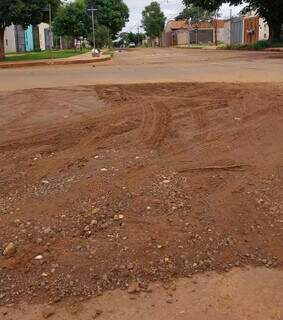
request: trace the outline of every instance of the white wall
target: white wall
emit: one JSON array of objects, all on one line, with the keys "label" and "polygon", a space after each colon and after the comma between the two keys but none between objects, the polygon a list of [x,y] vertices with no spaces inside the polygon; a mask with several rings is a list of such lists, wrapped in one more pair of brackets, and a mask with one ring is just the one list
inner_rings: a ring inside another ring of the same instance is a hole
[{"label": "white wall", "polygon": [[39,35],[40,49],[42,50],[46,50],[45,43],[45,37],[44,30],[48,28],[49,28],[49,24],[45,23],[42,23],[38,25],[39,31]]},{"label": "white wall", "polygon": [[265,19],[259,18],[259,40],[268,40],[269,38],[269,29],[268,24],[263,20]]},{"label": "white wall", "polygon": [[231,22],[232,21],[229,20],[225,21],[224,25],[223,38],[223,42],[226,44],[230,44],[231,38]]},{"label": "white wall", "polygon": [[14,25],[11,25],[5,29],[4,36],[4,40],[5,52],[7,53],[12,52],[16,52],[16,43],[15,38]]}]

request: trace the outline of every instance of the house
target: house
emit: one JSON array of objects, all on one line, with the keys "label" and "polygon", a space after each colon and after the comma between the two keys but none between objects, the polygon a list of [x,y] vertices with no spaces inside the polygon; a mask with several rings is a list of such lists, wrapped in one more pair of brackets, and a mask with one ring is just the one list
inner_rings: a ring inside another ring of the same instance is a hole
[{"label": "house", "polygon": [[191,42],[192,43],[209,43],[224,42],[224,26],[225,20],[214,19],[216,20],[206,21],[202,21],[198,23],[191,24],[190,32]]},{"label": "house", "polygon": [[196,23],[189,23],[188,20],[180,20],[178,21],[172,20],[167,23],[162,36],[162,46],[189,46],[190,44],[213,43],[217,40],[217,41],[224,42],[224,20],[213,20],[209,22],[203,21]]},{"label": "house", "polygon": [[169,21],[168,21],[162,34],[161,40],[162,46],[168,47],[169,46],[187,46],[190,44],[189,31],[189,24],[187,20],[181,20],[177,21],[175,20],[171,20]]}]

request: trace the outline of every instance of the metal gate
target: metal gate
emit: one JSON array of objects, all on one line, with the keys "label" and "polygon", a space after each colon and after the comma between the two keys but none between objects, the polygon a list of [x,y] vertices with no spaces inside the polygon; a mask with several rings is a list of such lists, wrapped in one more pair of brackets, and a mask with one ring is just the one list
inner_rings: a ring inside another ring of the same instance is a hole
[{"label": "metal gate", "polygon": [[40,43],[39,34],[39,30],[38,26],[34,26],[32,27],[33,41],[34,51],[40,51]]},{"label": "metal gate", "polygon": [[213,43],[213,29],[192,29],[194,30],[190,30],[189,34],[190,38],[190,43],[198,44],[207,43]]},{"label": "metal gate", "polygon": [[18,25],[16,25],[15,28],[15,33],[16,51],[19,52],[25,52],[25,32],[22,26]]},{"label": "metal gate", "polygon": [[48,50],[50,49],[50,32],[49,28],[45,28],[44,31],[45,45],[45,49]]},{"label": "metal gate", "polygon": [[243,19],[241,18],[236,18],[231,20],[231,44],[242,44],[243,42]]}]

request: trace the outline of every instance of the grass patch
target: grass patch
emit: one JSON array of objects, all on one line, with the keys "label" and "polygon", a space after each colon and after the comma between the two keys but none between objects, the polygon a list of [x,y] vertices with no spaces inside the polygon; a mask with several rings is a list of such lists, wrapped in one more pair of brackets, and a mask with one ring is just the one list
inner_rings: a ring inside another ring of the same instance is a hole
[{"label": "grass patch", "polygon": [[269,48],[274,48],[283,47],[283,42],[273,42],[270,40],[260,40],[262,41],[257,41],[257,43],[253,44],[241,44],[223,45],[218,47],[219,49],[234,50],[263,50]]},{"label": "grass patch", "polygon": [[[0,60],[2,62],[26,61],[51,59],[50,58],[51,56],[50,51],[46,50],[46,51],[37,52],[21,53],[14,54],[14,52],[12,55]],[[84,49],[81,51],[79,50],[69,49],[67,50],[53,51],[53,57],[54,59],[67,58],[79,55],[83,53],[89,52],[89,49]]]},{"label": "grass patch", "polygon": [[113,48],[104,48],[103,50],[102,48],[101,54],[104,55],[108,55],[113,56],[115,52],[115,49]]}]

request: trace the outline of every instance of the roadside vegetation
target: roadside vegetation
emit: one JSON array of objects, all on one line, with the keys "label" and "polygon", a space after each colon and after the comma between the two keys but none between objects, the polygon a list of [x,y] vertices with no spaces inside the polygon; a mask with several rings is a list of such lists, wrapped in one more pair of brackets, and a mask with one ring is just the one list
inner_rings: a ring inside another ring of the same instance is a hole
[{"label": "roadside vegetation", "polygon": [[270,48],[279,48],[283,47],[283,42],[276,42],[269,40],[260,40],[262,41],[258,41],[254,44],[238,44],[222,45],[218,46],[218,49],[235,50],[262,50]]},{"label": "roadside vegetation", "polygon": [[[61,37],[67,39],[69,43],[68,48],[74,48],[76,40],[87,42],[92,46],[99,48],[108,47],[112,47],[112,42],[123,28],[129,19],[129,9],[123,0],[95,0],[95,7],[94,25],[95,35],[95,45],[93,36],[92,17],[88,8],[93,5],[93,0],[78,0],[63,2],[59,0],[19,0],[15,1],[5,0],[0,0],[0,62],[5,58],[4,32],[8,26],[15,25],[22,25],[24,29],[31,25],[36,25],[42,22],[49,22],[49,4],[52,12],[54,39]],[[48,53],[39,53],[35,53],[18,56],[15,59],[10,57],[4,60],[12,61],[38,59],[49,59]],[[74,50],[73,53],[71,51],[54,53],[54,58],[63,58],[81,53]]]},{"label": "roadside vegetation", "polygon": [[[10,55],[7,55],[4,59],[0,59],[0,61],[5,62],[23,61],[36,60],[41,60],[50,59],[51,57],[51,52],[47,50],[47,51],[36,52],[22,53],[14,53]],[[52,54],[53,59],[68,58],[70,57],[79,55],[83,53],[89,52],[89,49],[76,50],[74,49],[66,49],[68,50],[53,51]]]}]

